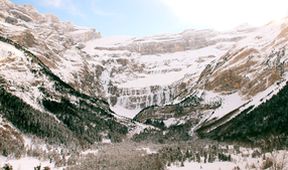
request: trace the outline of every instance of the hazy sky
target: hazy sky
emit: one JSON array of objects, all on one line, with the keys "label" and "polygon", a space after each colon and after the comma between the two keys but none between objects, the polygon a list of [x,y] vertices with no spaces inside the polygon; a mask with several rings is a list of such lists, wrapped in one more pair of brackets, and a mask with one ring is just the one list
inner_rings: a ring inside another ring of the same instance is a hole
[{"label": "hazy sky", "polygon": [[256,26],[264,24],[272,20],[276,20],[284,17],[288,15],[288,0],[12,0],[12,2],[20,4],[31,4],[41,12],[47,13],[51,13],[59,17],[65,21],[70,21],[76,25],[93,27],[105,36],[120,35],[125,35],[138,36],[149,35],[172,32],[180,32],[186,29],[192,28],[197,29],[202,29],[209,28],[219,30],[228,30],[239,25],[248,23]]}]

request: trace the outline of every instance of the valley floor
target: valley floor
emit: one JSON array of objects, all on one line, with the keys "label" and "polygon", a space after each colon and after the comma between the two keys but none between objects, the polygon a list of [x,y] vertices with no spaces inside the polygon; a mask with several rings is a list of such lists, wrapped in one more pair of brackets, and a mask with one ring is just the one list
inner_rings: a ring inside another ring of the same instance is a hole
[{"label": "valley floor", "polygon": [[115,144],[107,143],[100,143],[96,144],[91,148],[85,151],[81,151],[71,154],[63,154],[62,156],[65,161],[61,160],[62,164],[60,164],[54,160],[47,160],[47,158],[25,156],[19,159],[14,158],[0,157],[0,167],[10,164],[15,170],[32,170],[38,166],[45,170],[104,170],[140,170],[144,169],[155,170],[235,170],[249,170],[253,169],[258,170],[267,169],[288,170],[288,150],[270,151],[263,151],[258,148],[249,148],[243,147],[211,141],[189,141],[187,142],[183,142],[168,144],[139,143],[131,142],[124,142]]}]

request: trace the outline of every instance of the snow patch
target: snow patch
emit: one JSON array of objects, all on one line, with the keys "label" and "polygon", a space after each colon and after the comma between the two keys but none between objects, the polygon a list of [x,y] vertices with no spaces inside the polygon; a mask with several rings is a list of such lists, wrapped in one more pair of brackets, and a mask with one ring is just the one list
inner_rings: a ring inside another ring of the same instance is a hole
[{"label": "snow patch", "polygon": [[119,105],[114,105],[116,106],[111,107],[111,110],[117,114],[121,116],[133,119],[142,109],[139,108],[139,109],[130,110],[123,107]]},{"label": "snow patch", "polygon": [[163,122],[167,128],[168,128],[173,125],[185,124],[186,123],[185,120],[181,120],[174,118],[170,118],[168,119],[163,121]]},{"label": "snow patch", "polygon": [[157,152],[158,151],[151,150],[151,149],[147,147],[142,147],[144,148],[135,149],[138,150],[142,150],[146,152],[148,154],[156,154]]},{"label": "snow patch", "polygon": [[[220,118],[226,115],[226,114],[231,112],[237,108],[238,108],[247,102],[246,100],[242,99],[242,98],[237,91],[236,93],[235,93],[228,95],[219,95],[218,93],[218,97],[220,97],[222,102],[221,106],[215,110],[209,118],[210,120],[216,118]],[[209,95],[207,96],[214,98],[216,97],[215,92],[214,94],[210,92],[208,93]]]},{"label": "snow patch", "polygon": [[106,138],[103,138],[101,142],[104,144],[112,144],[111,140]]},{"label": "snow patch", "polygon": [[95,150],[89,149],[87,150],[86,150],[82,152],[81,151],[81,155],[86,155],[90,154],[97,155],[99,152],[99,150]]},{"label": "snow patch", "polygon": [[188,162],[184,162],[184,167],[182,167],[178,165],[172,165],[171,167],[167,167],[167,170],[220,170],[218,169],[225,170],[231,170],[237,165],[231,162],[220,162],[206,163]]},{"label": "snow patch", "polygon": [[31,157],[26,157],[16,160],[18,159],[11,159],[6,157],[0,156],[0,167],[2,167],[6,164],[8,164],[12,165],[13,169],[18,170],[33,170],[34,168],[35,167],[41,165],[41,167],[49,166],[52,170],[61,170],[64,168],[59,168],[55,167],[54,163],[50,163],[49,161],[41,161],[35,158]]}]

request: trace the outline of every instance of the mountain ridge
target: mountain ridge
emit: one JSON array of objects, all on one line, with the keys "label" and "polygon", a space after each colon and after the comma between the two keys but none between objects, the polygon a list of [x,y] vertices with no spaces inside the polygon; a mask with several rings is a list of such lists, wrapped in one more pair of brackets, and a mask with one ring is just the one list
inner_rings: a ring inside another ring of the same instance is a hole
[{"label": "mountain ridge", "polygon": [[[28,60],[26,69],[25,65],[21,64],[23,68],[18,73],[16,69],[13,71],[14,76],[24,71],[27,77],[31,76],[35,78],[31,79],[24,79],[28,82],[37,80],[38,85],[34,88],[35,85],[29,87],[20,83],[23,89],[23,91],[13,84],[10,83],[16,81],[11,78],[7,78],[5,74],[1,73],[2,78],[4,77],[8,82],[3,81],[1,89],[1,104],[4,115],[15,126],[20,129],[25,133],[31,134],[46,139],[50,142],[54,143],[70,145],[74,142],[82,144],[83,146],[94,141],[100,141],[104,138],[110,138],[113,142],[121,140],[121,135],[117,136],[118,130],[125,135],[127,132],[127,127],[117,122],[117,119],[113,115],[114,113],[110,110],[107,102],[91,97],[74,90],[72,87],[65,83],[51,72],[49,68],[44,65],[31,53],[18,44],[8,39],[1,37],[0,40],[8,44],[5,49],[2,48],[4,44],[1,45],[1,53],[5,55],[5,50],[8,55],[16,55],[14,59],[5,63],[6,67],[12,64],[18,60]],[[33,94],[33,100],[27,98],[28,96],[23,99],[23,94],[28,94],[30,90],[34,91],[38,88],[38,92]],[[100,134],[101,131],[107,131],[110,127],[112,133],[104,134]],[[80,131],[86,131],[90,130],[88,137]],[[39,81],[46,81],[48,77],[48,83],[39,83]],[[66,138],[69,134],[74,137]],[[51,87],[49,82],[54,84]],[[17,49],[13,50],[13,45]],[[15,88],[10,88],[12,84]]]}]

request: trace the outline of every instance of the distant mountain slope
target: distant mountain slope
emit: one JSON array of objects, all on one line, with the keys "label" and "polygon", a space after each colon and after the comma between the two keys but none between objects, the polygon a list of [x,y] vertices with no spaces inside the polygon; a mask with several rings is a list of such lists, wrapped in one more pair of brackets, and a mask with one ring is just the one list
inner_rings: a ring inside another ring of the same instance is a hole
[{"label": "distant mountain slope", "polygon": [[261,143],[270,146],[265,146],[268,147],[275,148],[280,147],[287,146],[288,142],[288,131],[287,127],[288,123],[288,83],[286,83],[286,86],[278,93],[274,95],[271,99],[264,102],[252,110],[253,106],[248,108],[242,112],[237,116],[230,121],[214,129],[207,133],[202,133],[201,129],[197,130],[202,137],[208,137],[214,139],[225,141],[239,141],[251,143],[255,144],[260,142]]},{"label": "distant mountain slope", "polygon": [[1,114],[17,128],[25,134],[32,134],[44,139],[51,143],[66,144],[75,144],[79,145],[91,144],[104,138],[109,139],[114,142],[120,141],[125,136],[128,131],[127,126],[122,124],[112,115],[114,114],[109,108],[107,102],[88,96],[77,91],[69,85],[64,82],[50,71],[50,69],[46,66],[34,55],[18,44],[4,37],[0,37],[0,74],[1,78],[0,99]]}]

